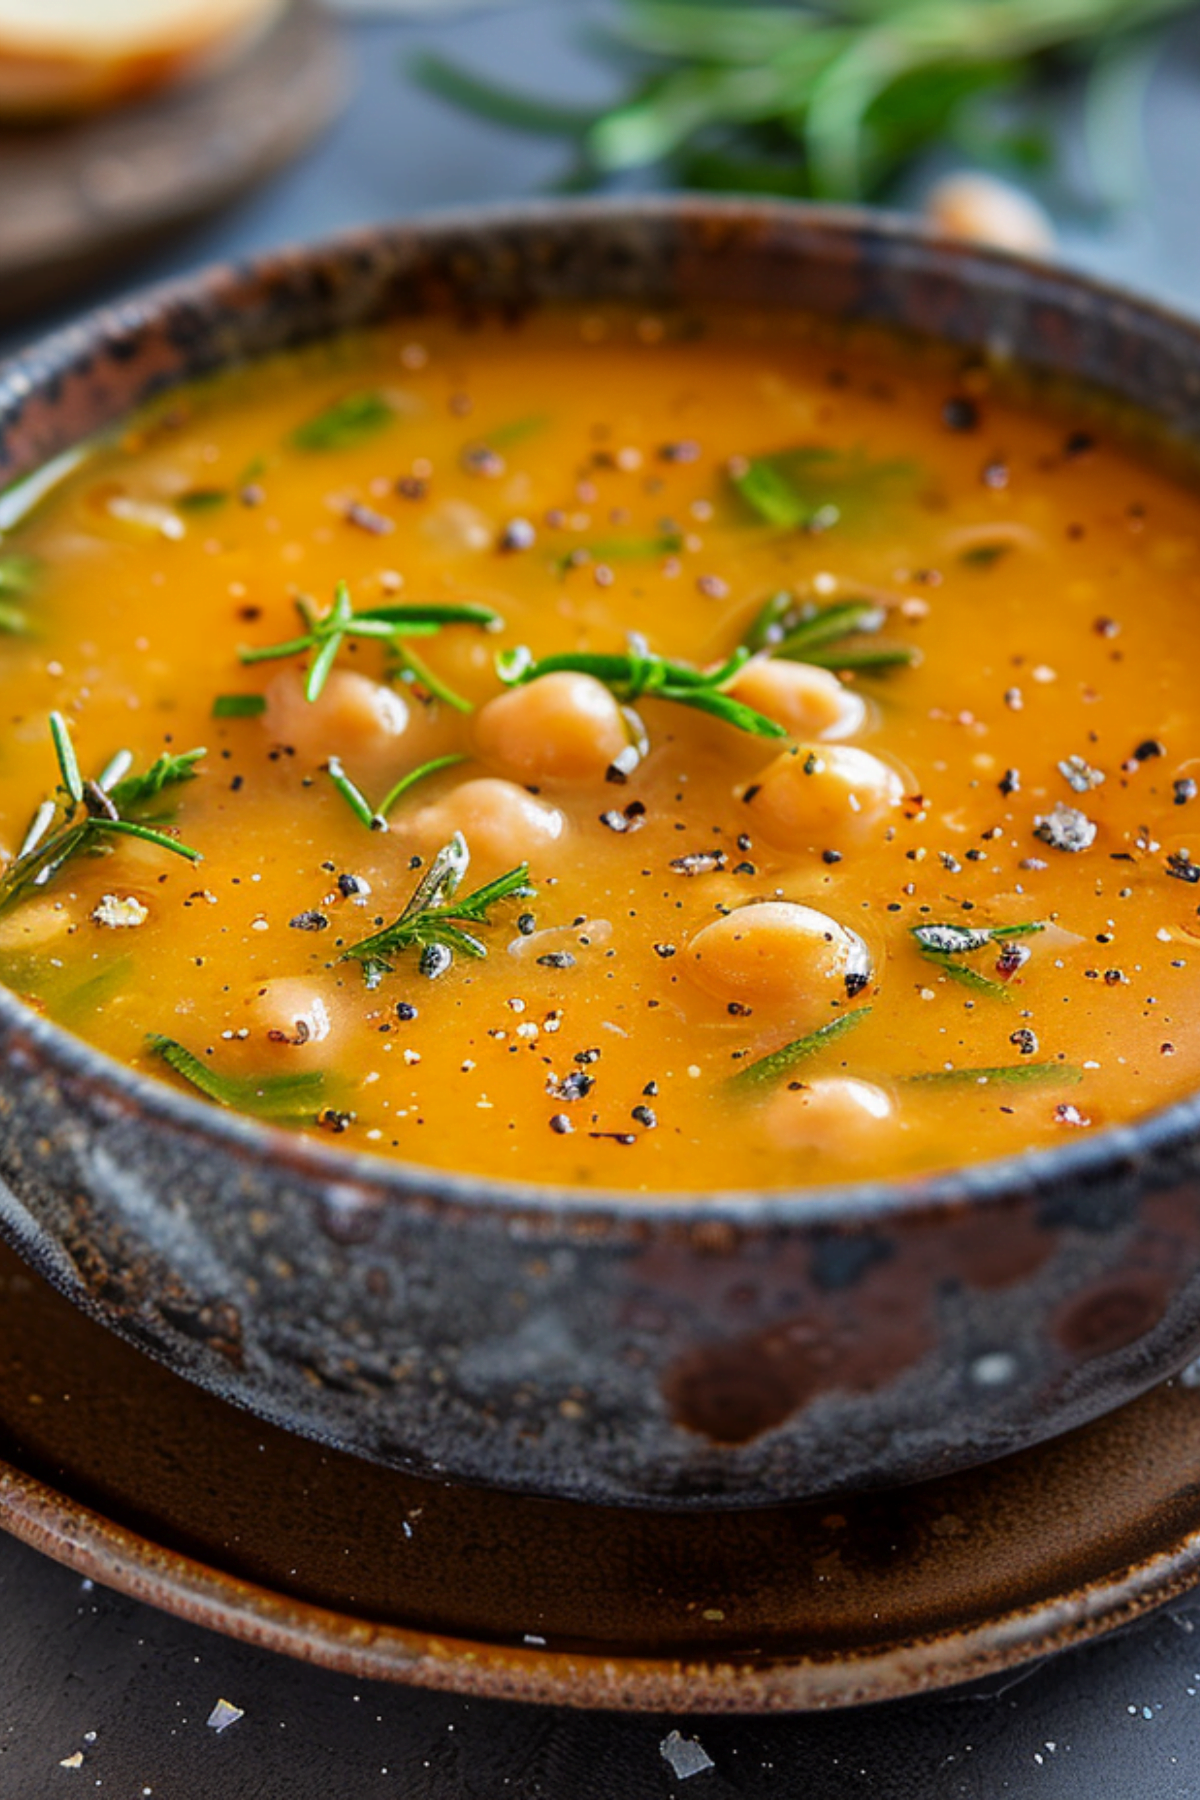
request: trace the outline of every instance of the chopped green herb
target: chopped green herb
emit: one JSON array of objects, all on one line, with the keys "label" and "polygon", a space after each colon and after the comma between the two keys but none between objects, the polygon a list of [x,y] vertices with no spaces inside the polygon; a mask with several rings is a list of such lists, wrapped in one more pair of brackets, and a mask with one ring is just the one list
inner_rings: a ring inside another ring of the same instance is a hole
[{"label": "chopped green herb", "polygon": [[375,987],[394,966],[390,958],[406,949],[441,950],[443,956],[429,964],[429,973],[442,973],[456,953],[479,959],[487,956],[487,948],[480,939],[462,928],[465,924],[491,925],[490,909],[504,901],[534,897],[536,889],[530,885],[528,863],[522,863],[462,898],[454,898],[471,859],[463,834],[457,833],[434,857],[396,921],[345,951],[342,959],[360,962],[368,987]]},{"label": "chopped green herb", "polygon": [[212,707],[212,717],[216,719],[249,718],[261,716],[266,710],[266,696],[256,693],[221,694],[215,697]]},{"label": "chopped green herb", "polygon": [[147,1034],[147,1047],[175,1072],[208,1098],[230,1109],[257,1114],[263,1118],[296,1120],[315,1116],[323,1097],[326,1076],[320,1071],[268,1075],[258,1078],[231,1075],[213,1068],[174,1039],[160,1034]]},{"label": "chopped green herb", "polygon": [[56,456],[28,475],[0,490],[0,535],[10,532],[33,513],[42,500],[64,481],[94,452],[96,445],[92,442],[74,446]]},{"label": "chopped green herb", "polygon": [[309,600],[298,596],[295,605],[306,628],[304,634],[275,645],[239,650],[240,661],[247,665],[315,652],[307,676],[306,697],[312,703],[318,698],[346,637],[372,638],[395,647],[395,641],[401,637],[435,635],[444,625],[467,624],[492,630],[501,628],[504,622],[492,608],[476,604],[439,603],[383,606],[354,610],[346,582],[338,582],[330,611],[318,616]]},{"label": "chopped green herb", "polygon": [[50,715],[50,729],[61,780],[58,797],[40,804],[19,852],[0,876],[0,911],[35,889],[44,888],[65,863],[82,850],[103,851],[112,836],[133,836],[196,863],[201,853],[137,818],[123,816],[156,798],[166,786],[193,778],[195,762],[206,753],[200,748],[180,756],[162,755],[144,775],[119,778],[132,760],[127,752],[118,753],[97,781],[82,778],[68,724],[60,713]]},{"label": "chopped green herb", "polygon": [[923,949],[921,953],[941,970],[947,977],[972,990],[1004,1002],[1011,1002],[1013,996],[1005,985],[986,976],[966,964],[944,954]]},{"label": "chopped green herb", "polygon": [[729,478],[737,494],[759,520],[778,529],[822,531],[845,521],[869,519],[903,485],[912,485],[916,471],[906,461],[875,462],[860,451],[843,452],[826,446],[808,445],[761,456],[736,460],[729,468]]},{"label": "chopped green herb", "polygon": [[678,553],[683,547],[683,537],[681,533],[669,532],[650,536],[609,537],[591,540],[559,557],[557,566],[562,573],[584,562],[603,563],[642,560]]},{"label": "chopped green herb", "polygon": [[734,1092],[742,1093],[778,1082],[795,1068],[862,1023],[872,1012],[871,1006],[862,1006],[851,1012],[842,1013],[813,1032],[793,1041],[742,1069],[730,1079],[727,1085]]},{"label": "chopped green herb", "polygon": [[1013,546],[1007,542],[983,543],[972,546],[961,552],[959,559],[962,564],[968,567],[983,569],[989,568],[1010,552]]},{"label": "chopped green herb", "polygon": [[522,416],[497,426],[482,434],[482,441],[489,447],[499,449],[521,442],[545,429],[549,422],[548,415],[540,413]]},{"label": "chopped green herb", "polygon": [[199,747],[180,754],[162,753],[146,772],[140,775],[127,775],[108,789],[108,797],[119,813],[123,814],[158,797],[164,789],[196,778],[196,765],[206,754],[205,747]]},{"label": "chopped green herb", "polygon": [[215,510],[227,503],[230,497],[229,490],[212,488],[190,490],[175,497],[174,504],[177,509],[186,512],[205,512]]},{"label": "chopped green herb", "polygon": [[909,1084],[934,1085],[998,1084],[1011,1085],[1027,1085],[1052,1084],[1073,1085],[1082,1080],[1083,1071],[1075,1065],[1056,1062],[1026,1063],[1008,1065],[928,1071],[909,1075],[903,1078]]},{"label": "chopped green herb", "polygon": [[116,959],[62,995],[56,1006],[56,1017],[64,1024],[71,1025],[102,1009],[113,996],[132,977],[135,960],[127,955]]},{"label": "chopped green herb", "polygon": [[630,633],[628,655],[568,651],[535,660],[524,646],[496,655],[497,672],[506,686],[524,685],[546,674],[565,671],[589,674],[609,688],[622,703],[631,705],[643,697],[662,699],[700,710],[753,735],[777,739],[788,735],[784,726],[721,691],[749,661],[750,651],[740,647],[721,667],[707,672],[684,662],[668,660],[651,652],[640,637]]},{"label": "chopped green herb", "polygon": [[293,447],[305,452],[338,451],[354,447],[385,429],[396,417],[392,405],[382,393],[372,390],[348,394],[297,427],[291,434],[290,442]]},{"label": "chopped green herb", "polygon": [[6,599],[25,597],[33,588],[40,572],[40,566],[36,558],[26,554],[2,553],[0,557],[0,595]]}]

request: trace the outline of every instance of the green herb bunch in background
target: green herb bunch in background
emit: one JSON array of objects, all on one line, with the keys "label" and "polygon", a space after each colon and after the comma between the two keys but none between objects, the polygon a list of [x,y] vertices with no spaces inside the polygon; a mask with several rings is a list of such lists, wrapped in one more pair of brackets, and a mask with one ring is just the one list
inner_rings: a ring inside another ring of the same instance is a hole
[{"label": "green herb bunch in background", "polygon": [[418,81],[443,97],[499,124],[563,138],[574,147],[575,165],[567,185],[585,188],[642,169],[682,186],[857,201],[887,198],[928,152],[950,146],[968,161],[1009,171],[1046,172],[1054,166],[1053,100],[1065,77],[1082,78],[1084,126],[1095,190],[1108,203],[1129,198],[1137,162],[1142,101],[1170,19],[1189,9],[1190,0],[807,0],[804,4],[746,5],[715,0],[620,0],[616,21],[593,39],[598,52],[628,71],[627,89],[614,103],[599,109],[569,108],[543,97],[504,90],[443,59],[425,56],[413,68]]}]

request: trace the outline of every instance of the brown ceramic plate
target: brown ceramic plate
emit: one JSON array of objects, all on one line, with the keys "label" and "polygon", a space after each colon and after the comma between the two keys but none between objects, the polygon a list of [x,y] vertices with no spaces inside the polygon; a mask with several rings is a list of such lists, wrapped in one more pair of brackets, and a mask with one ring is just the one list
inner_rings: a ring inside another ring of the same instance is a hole
[{"label": "brown ceramic plate", "polygon": [[932,1690],[1013,1665],[1112,1629],[1176,1594],[1200,1574],[1200,1392],[1170,1383],[1101,1422],[985,1470],[868,1498],[751,1511],[678,1514],[581,1507],[420,1480],[370,1465],[263,1424],[168,1373],[83,1315],[0,1248],[0,1525],[83,1574],[214,1629],[346,1672],[471,1693],[608,1708],[743,1711],[828,1708]]}]

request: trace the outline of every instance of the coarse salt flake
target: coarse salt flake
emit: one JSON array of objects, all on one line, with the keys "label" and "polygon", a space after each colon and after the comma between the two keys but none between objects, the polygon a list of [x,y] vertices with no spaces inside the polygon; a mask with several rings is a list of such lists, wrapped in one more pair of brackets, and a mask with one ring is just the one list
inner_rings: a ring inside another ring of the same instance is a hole
[{"label": "coarse salt flake", "polygon": [[106,893],[91,914],[92,922],[108,928],[128,928],[141,926],[149,916],[149,909],[134,896],[121,897]]},{"label": "coarse salt flake", "polygon": [[213,1708],[206,1722],[211,1729],[220,1733],[245,1716],[244,1710],[223,1698],[219,1698]]}]

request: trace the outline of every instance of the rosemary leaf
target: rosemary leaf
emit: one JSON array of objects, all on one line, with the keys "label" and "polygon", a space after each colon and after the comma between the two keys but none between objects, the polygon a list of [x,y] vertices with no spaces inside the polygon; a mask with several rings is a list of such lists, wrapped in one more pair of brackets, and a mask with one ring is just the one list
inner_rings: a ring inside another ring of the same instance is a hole
[{"label": "rosemary leaf", "polygon": [[880,670],[893,667],[910,666],[919,660],[920,653],[910,646],[877,646],[843,647],[832,646],[815,650],[795,659],[805,661],[815,666],[836,670]]},{"label": "rosemary leaf", "polygon": [[147,1047],[178,1075],[208,1098],[230,1109],[258,1114],[264,1118],[297,1120],[315,1115],[324,1092],[326,1077],[322,1071],[266,1075],[259,1078],[235,1076],[217,1070],[172,1038],[159,1034],[147,1034]]},{"label": "rosemary leaf", "polygon": [[431,670],[426,662],[414,653],[408,645],[397,644],[394,648],[394,659],[393,677],[414,682],[432,698],[439,700],[461,714],[471,714],[475,709],[471,702],[459,694]]},{"label": "rosemary leaf", "polygon": [[266,696],[258,693],[221,694],[214,698],[211,716],[215,719],[251,718],[261,716],[266,710]]},{"label": "rosemary leaf", "polygon": [[944,954],[922,950],[922,955],[950,979],[979,993],[1010,1004],[1013,996],[1005,985],[986,976],[971,967]]},{"label": "rosemary leaf", "polygon": [[229,501],[230,494],[228,489],[207,488],[190,490],[176,496],[173,502],[177,510],[187,513],[197,512],[202,513],[219,509]]},{"label": "rosemary leaf", "polygon": [[781,529],[826,530],[847,519],[869,520],[873,513],[890,498],[899,484],[912,485],[915,471],[909,462],[875,462],[860,451],[843,452],[822,445],[803,445],[790,449],[736,461],[729,469],[729,480],[740,498],[762,522]]},{"label": "rosemary leaf", "polygon": [[868,670],[908,665],[917,660],[917,652],[908,646],[885,643],[858,642],[879,632],[888,620],[887,609],[868,599],[852,598],[822,606],[809,601],[798,602],[785,592],[771,595],[751,622],[744,641],[754,651],[767,651],[771,656],[838,670],[854,668]]},{"label": "rosemary leaf", "polygon": [[909,1084],[954,1086],[974,1084],[983,1085],[1073,1085],[1082,1080],[1083,1072],[1079,1067],[1066,1063],[1052,1062],[1026,1063],[1008,1065],[928,1071],[908,1075],[903,1079]]},{"label": "rosemary leaf", "polygon": [[133,821],[119,818],[110,820],[96,821],[106,834],[125,835],[139,839],[171,852],[193,863],[201,861],[202,856],[200,852],[162,832]]},{"label": "rosemary leaf", "polygon": [[361,823],[370,829],[377,830],[385,828],[385,822],[381,815],[376,814],[363,794],[346,773],[338,757],[330,756],[324,766],[335,787],[345,800]]},{"label": "rosemary leaf", "polygon": [[343,634],[335,631],[325,639],[313,660],[306,679],[305,696],[308,703],[314,703],[322,692],[343,642]]},{"label": "rosemary leaf", "polygon": [[2,553],[0,557],[0,596],[6,599],[23,597],[29,594],[36,582],[40,571],[38,560],[29,555],[14,553]]},{"label": "rosemary leaf", "polygon": [[60,713],[55,711],[50,714],[49,723],[52,740],[62,779],[62,784],[74,804],[81,805],[84,799],[83,784],[69,728],[66,721]]},{"label": "rosemary leaf", "polygon": [[644,537],[628,536],[596,539],[563,554],[558,560],[559,570],[565,571],[586,561],[604,563],[642,560],[679,553],[683,546],[683,534],[671,532]]},{"label": "rosemary leaf", "polygon": [[794,1069],[861,1024],[872,1012],[871,1006],[862,1006],[850,1012],[844,1012],[809,1034],[793,1041],[742,1069],[726,1084],[731,1091],[742,1093],[778,1082]]},{"label": "rosemary leaf", "polygon": [[292,447],[305,452],[330,452],[353,448],[377,434],[391,424],[395,415],[392,406],[383,394],[373,390],[347,394],[296,428],[289,439]]},{"label": "rosemary leaf", "polygon": [[469,759],[463,753],[450,753],[427,761],[403,775],[395,784],[381,803],[378,809],[379,815],[386,818],[395,804],[416,785],[444,769],[458,765]]}]

